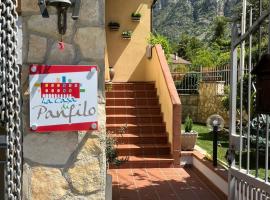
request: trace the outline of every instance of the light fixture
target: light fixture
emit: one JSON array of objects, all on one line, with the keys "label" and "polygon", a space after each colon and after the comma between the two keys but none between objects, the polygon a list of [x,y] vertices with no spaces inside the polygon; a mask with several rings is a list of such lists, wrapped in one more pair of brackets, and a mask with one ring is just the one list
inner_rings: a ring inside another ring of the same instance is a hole
[{"label": "light fixture", "polygon": [[56,7],[58,14],[58,31],[62,39],[62,36],[66,33],[67,25],[67,11],[69,7],[73,7],[72,19],[75,20],[77,20],[79,16],[79,13],[81,0],[38,0],[38,4],[40,9],[41,15],[45,18],[49,18],[49,14],[47,8],[47,6],[52,6]]}]

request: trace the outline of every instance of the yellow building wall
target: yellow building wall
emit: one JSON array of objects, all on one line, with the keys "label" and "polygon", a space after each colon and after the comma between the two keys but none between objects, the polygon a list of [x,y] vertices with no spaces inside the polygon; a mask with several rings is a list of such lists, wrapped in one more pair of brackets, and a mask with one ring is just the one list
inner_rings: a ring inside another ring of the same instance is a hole
[{"label": "yellow building wall", "polygon": [[146,68],[145,73],[145,81],[154,81],[157,89],[157,94],[158,94],[164,121],[166,124],[166,131],[168,134],[169,143],[172,144],[173,140],[173,105],[171,99],[170,93],[168,89],[166,81],[164,77],[160,61],[158,57],[157,51],[155,47],[152,50],[152,57],[151,59],[147,59],[145,64]]},{"label": "yellow building wall", "polygon": [[107,46],[105,49],[105,82],[106,82],[110,81],[109,68],[108,52]]},{"label": "yellow building wall", "polygon": [[[147,43],[147,39],[149,38],[151,29],[151,7],[153,0],[106,0],[106,36],[107,42],[108,60],[108,64],[114,68],[115,72],[114,82],[141,81],[145,81],[144,72],[144,64],[146,59],[145,55]],[[117,31],[111,31],[108,26],[108,23],[111,21],[120,23],[120,29]],[[134,12],[138,12],[142,14],[140,22],[135,22],[131,20],[131,14]],[[128,30],[134,31],[132,35],[131,40],[122,39],[122,32]]]}]

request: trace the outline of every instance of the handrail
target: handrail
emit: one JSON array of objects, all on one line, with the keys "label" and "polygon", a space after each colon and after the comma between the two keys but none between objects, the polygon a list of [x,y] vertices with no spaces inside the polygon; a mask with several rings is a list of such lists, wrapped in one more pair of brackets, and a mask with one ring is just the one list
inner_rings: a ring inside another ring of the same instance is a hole
[{"label": "handrail", "polygon": [[171,98],[173,104],[177,105],[181,105],[181,102],[178,94],[172,77],[169,68],[167,61],[163,52],[162,48],[160,44],[159,44],[154,47],[157,49],[158,58],[162,68],[164,78],[165,78],[168,90],[169,90]]},{"label": "handrail", "polygon": [[180,144],[181,126],[181,102],[178,94],[171,74],[169,68],[167,61],[162,48],[161,45],[157,45],[153,48],[155,48],[157,55],[158,61],[160,65],[163,76],[170,98],[172,105],[172,111],[171,116],[167,116],[172,118],[172,123],[170,128],[172,131],[172,153],[174,160],[174,164],[179,166],[180,162],[179,158],[181,146]]}]

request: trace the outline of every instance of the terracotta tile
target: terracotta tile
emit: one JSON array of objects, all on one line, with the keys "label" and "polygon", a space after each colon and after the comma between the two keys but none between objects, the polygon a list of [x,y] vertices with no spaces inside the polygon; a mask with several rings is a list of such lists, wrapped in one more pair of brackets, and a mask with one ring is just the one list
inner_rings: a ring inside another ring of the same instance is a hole
[{"label": "terracotta tile", "polygon": [[141,98],[150,97],[148,98],[155,97],[156,97],[156,90],[154,89],[152,90],[115,90],[108,92],[106,92],[106,97],[109,98]]},{"label": "terracotta tile", "polygon": [[[124,157],[129,156],[129,161],[125,163],[118,168],[114,166],[110,166],[110,172],[113,177],[113,199],[150,200],[160,199],[161,200],[198,199],[202,198],[211,200],[216,198],[213,192],[202,182],[197,180],[200,178],[190,169],[174,168],[173,159],[177,156],[175,160],[179,159],[179,153],[173,151],[173,156],[170,154],[170,145],[168,145],[168,137],[166,133],[165,127],[154,83],[112,83],[113,90],[107,93],[106,107],[107,117],[107,130],[113,132],[113,137],[117,138],[118,142],[117,149],[120,155]],[[174,119],[180,120],[180,108],[177,103],[177,99],[174,99],[177,113],[174,113]],[[178,140],[173,145],[173,149],[179,148],[179,127],[173,137]],[[128,127],[126,131],[123,135],[119,135],[119,129],[124,126]]]}]

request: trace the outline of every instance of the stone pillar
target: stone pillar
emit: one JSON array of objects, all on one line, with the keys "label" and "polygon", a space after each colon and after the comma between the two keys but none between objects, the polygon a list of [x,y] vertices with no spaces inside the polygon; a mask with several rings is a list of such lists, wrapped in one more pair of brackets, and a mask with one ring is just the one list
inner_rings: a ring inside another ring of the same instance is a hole
[{"label": "stone pillar", "polygon": [[[64,38],[65,48],[62,52],[58,50],[57,45],[59,38],[57,26],[57,20],[56,9],[49,8],[50,18],[46,19],[41,17],[37,4],[38,0],[22,0],[22,7],[23,35],[23,55],[22,78],[23,106],[23,126],[24,130],[23,147],[24,156],[23,177],[23,196],[25,200],[58,200],[66,199],[79,200],[87,199],[100,200],[105,199],[106,170],[105,149],[105,144],[104,142],[106,133],[105,126],[104,74],[105,27],[105,4],[104,0],[82,0],[79,20],[74,22],[71,18],[71,10],[68,14],[67,32]],[[37,64],[77,64],[98,65],[100,70],[99,75],[99,90],[98,94],[99,103],[98,108],[99,130],[91,133],[77,132],[33,133],[29,132],[29,103],[28,80],[28,71],[29,65],[34,63]]]}]

